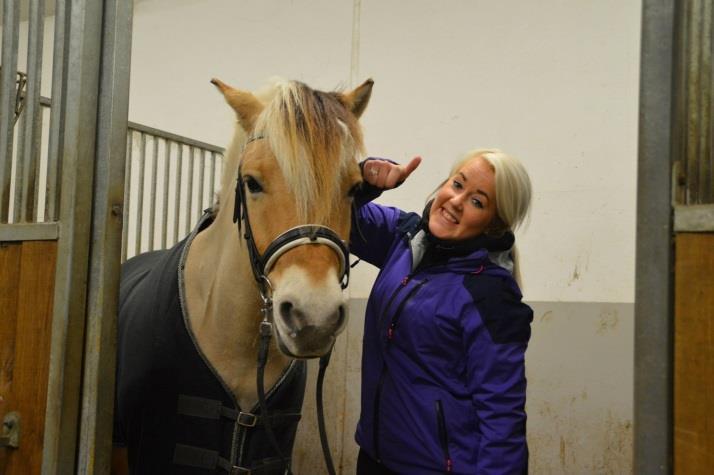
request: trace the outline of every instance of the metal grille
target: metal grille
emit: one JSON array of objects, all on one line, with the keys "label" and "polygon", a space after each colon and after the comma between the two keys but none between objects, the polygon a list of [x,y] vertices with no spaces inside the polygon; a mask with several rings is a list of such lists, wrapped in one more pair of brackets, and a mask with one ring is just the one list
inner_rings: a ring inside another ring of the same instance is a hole
[{"label": "metal grille", "polygon": [[714,158],[712,152],[712,127],[714,126],[712,96],[714,85],[714,75],[712,69],[712,0],[688,0],[679,4],[679,13],[677,57],[675,107],[676,111],[674,137],[675,170],[674,203],[681,205],[709,204],[714,203]]},{"label": "metal grille", "polygon": [[[122,261],[142,252],[170,247],[188,233],[203,211],[212,205],[222,171],[224,149],[213,145],[135,123],[128,122],[127,143]],[[6,199],[2,203],[1,223],[18,224],[48,223],[57,221],[59,188],[58,179],[61,174],[61,165],[56,157],[48,156],[51,99],[40,97],[41,108],[30,120],[21,107],[16,109],[20,119],[11,136],[17,146],[12,149],[11,160],[7,161],[8,179]],[[28,124],[32,120],[32,134]]]},{"label": "metal grille", "polygon": [[169,247],[186,235],[205,209],[212,205],[217,186],[220,182],[223,160],[223,149],[215,146],[130,122],[128,134],[124,211],[124,230],[122,252],[123,260],[139,253]]}]

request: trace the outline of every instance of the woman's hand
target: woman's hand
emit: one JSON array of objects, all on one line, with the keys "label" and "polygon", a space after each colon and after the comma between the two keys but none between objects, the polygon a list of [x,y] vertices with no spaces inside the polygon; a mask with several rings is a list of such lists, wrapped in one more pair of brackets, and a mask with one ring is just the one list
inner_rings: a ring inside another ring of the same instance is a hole
[{"label": "woman's hand", "polygon": [[378,188],[385,190],[391,189],[396,187],[406,180],[409,175],[418,167],[421,162],[422,158],[416,155],[408,164],[404,165],[395,164],[387,160],[375,159],[368,159],[364,164],[362,171],[363,179],[368,183]]}]

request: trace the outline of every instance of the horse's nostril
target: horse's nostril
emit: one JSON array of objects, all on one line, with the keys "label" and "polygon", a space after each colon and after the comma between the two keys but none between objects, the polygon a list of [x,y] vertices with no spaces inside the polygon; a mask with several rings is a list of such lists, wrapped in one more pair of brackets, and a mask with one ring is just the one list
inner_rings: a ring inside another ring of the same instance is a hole
[{"label": "horse's nostril", "polygon": [[338,309],[338,317],[337,319],[336,326],[338,329],[341,328],[345,320],[346,316],[345,307],[344,305],[340,305]]},{"label": "horse's nostril", "polygon": [[289,319],[293,305],[291,302],[282,302],[280,305],[279,310],[281,317],[287,321]]},{"label": "horse's nostril", "polygon": [[289,301],[284,301],[279,306],[279,314],[282,320],[290,331],[291,336],[295,337],[307,323],[305,314],[297,308]]}]

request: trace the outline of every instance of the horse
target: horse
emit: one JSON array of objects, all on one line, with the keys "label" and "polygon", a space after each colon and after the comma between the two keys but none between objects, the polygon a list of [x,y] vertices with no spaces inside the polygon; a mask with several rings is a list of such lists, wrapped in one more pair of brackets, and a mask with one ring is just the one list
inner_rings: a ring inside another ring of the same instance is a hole
[{"label": "horse", "polygon": [[138,255],[124,263],[120,283],[113,468],[119,473],[130,468],[132,473],[289,473],[290,459],[305,388],[305,359],[328,355],[338,334],[344,329],[347,317],[344,291],[350,273],[346,244],[351,220],[352,196],[363,181],[357,159],[365,153],[359,119],[370,100],[372,79],[349,91],[320,92],[298,81],[280,80],[255,93],[239,90],[217,79],[211,80],[236,115],[235,133],[226,153],[220,193],[188,237],[170,249]]}]

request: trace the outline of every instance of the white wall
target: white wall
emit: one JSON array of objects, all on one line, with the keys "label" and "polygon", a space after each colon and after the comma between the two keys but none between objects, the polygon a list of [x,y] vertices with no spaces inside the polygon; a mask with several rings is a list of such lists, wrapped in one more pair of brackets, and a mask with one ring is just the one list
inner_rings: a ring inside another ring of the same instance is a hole
[{"label": "white wall", "polygon": [[[540,301],[634,302],[634,231],[640,1],[599,1],[453,0],[448,2],[376,0],[330,1],[147,0],[136,5],[132,74],[130,119],[214,143],[225,144],[230,136],[232,115],[208,81],[213,75],[242,88],[254,89],[274,75],[300,79],[316,87],[328,89],[374,77],[374,96],[363,121],[368,153],[403,160],[420,153],[426,162],[403,188],[386,195],[381,201],[420,211],[425,196],[459,154],[473,147],[497,146],[521,158],[529,168],[536,192],[531,226],[519,237],[527,298]],[[366,297],[373,273],[362,269],[352,288],[353,297]]]}]

